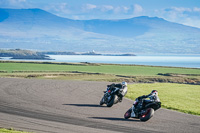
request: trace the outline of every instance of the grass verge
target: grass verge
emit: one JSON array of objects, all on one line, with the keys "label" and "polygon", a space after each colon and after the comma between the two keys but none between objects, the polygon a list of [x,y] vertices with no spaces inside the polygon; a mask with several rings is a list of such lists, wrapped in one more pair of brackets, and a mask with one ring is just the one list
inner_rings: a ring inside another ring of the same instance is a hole
[{"label": "grass verge", "polygon": [[11,129],[0,128],[0,133],[27,133],[29,132],[18,131],[11,128]]}]

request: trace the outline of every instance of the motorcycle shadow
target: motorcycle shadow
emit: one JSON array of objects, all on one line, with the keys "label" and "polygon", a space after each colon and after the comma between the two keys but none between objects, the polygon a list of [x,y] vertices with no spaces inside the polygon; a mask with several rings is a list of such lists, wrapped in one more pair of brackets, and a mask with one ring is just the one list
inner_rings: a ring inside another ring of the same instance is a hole
[{"label": "motorcycle shadow", "polygon": [[97,119],[101,119],[115,121],[128,121],[141,122],[139,119],[127,119],[121,118],[107,117],[90,117],[88,118]]},{"label": "motorcycle shadow", "polygon": [[73,106],[84,107],[105,107],[107,106],[103,106],[95,104],[62,104],[65,105]]}]

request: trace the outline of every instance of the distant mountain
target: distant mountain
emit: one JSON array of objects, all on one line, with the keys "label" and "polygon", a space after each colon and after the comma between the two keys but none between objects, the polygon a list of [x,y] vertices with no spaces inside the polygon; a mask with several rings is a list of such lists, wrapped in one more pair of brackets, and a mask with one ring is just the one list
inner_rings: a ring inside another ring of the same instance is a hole
[{"label": "distant mountain", "polygon": [[151,53],[174,54],[200,54],[200,29],[198,28],[191,27],[180,24],[169,22],[161,18],[144,16],[127,19],[111,20],[73,20],[59,17],[40,9],[0,9],[0,48],[11,48],[30,49],[47,51],[61,51],[82,52],[96,50],[94,51],[109,53]]}]

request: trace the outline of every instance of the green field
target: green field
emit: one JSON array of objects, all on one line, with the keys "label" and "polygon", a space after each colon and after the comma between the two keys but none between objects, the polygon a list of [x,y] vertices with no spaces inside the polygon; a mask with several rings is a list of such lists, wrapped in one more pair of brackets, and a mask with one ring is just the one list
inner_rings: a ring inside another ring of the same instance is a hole
[{"label": "green field", "polygon": [[64,65],[57,63],[59,64],[46,64],[26,63],[4,63],[0,62],[0,71],[8,71],[8,73],[12,72],[13,71],[76,71],[85,72],[102,73],[109,74],[122,75],[126,75],[145,76],[157,76],[158,73],[168,73],[187,74],[199,74],[200,76],[200,69],[193,69],[179,68],[161,67],[143,66],[123,65],[101,65],[103,64],[97,65],[89,65],[85,64],[81,65]]},{"label": "green field", "polygon": [[10,72],[14,70],[21,71],[65,71],[72,71],[91,72],[101,73],[112,74],[128,75],[145,76],[149,76],[156,75],[159,73],[169,73],[188,74],[200,74],[200,69],[191,69],[179,68],[161,67],[141,66],[121,65],[72,65],[52,64],[44,64],[26,63],[0,63],[0,70],[4,70]]},{"label": "green field", "polygon": [[181,84],[163,83],[155,83],[151,84],[133,84],[128,86],[128,92],[126,96],[126,97],[130,99],[135,100],[138,96],[145,95],[149,94],[152,90],[157,90],[159,93],[159,97],[162,103],[162,107],[165,108],[175,110],[182,112],[196,115],[200,115],[200,91],[200,86],[198,85],[189,85]]},{"label": "green field", "polygon": [[[90,80],[94,80],[103,81],[118,82],[124,80],[128,82],[148,83],[157,82],[183,83],[200,85],[200,69],[183,68],[163,67],[144,66],[128,65],[122,65],[100,64],[93,64],[81,63],[77,64],[57,63],[40,62],[28,63],[6,62],[0,61],[0,76],[11,77],[37,78],[44,78],[63,79],[67,79]],[[83,76],[84,73],[84,78]]]}]

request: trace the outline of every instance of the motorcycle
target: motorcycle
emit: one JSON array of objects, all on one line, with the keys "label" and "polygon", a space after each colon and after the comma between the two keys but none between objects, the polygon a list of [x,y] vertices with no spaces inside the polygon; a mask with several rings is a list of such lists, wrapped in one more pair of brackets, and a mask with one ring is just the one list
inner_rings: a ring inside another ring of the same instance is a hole
[{"label": "motorcycle", "polygon": [[115,104],[119,102],[121,102],[122,99],[119,97],[119,93],[120,89],[116,87],[114,88],[110,89],[112,88],[107,89],[107,91],[104,91],[104,95],[100,101],[100,105],[106,104],[108,108],[109,107],[112,107],[114,103]]},{"label": "motorcycle", "polygon": [[[158,110],[161,106],[161,102],[157,102],[149,100],[144,99],[138,100],[138,98],[136,98],[136,100],[134,102],[133,106],[124,114],[124,118],[127,119],[131,117],[133,118],[140,119],[142,121],[148,121],[152,116],[153,118],[154,112],[154,111]],[[135,116],[131,116],[131,114],[134,110],[135,114]]]}]

